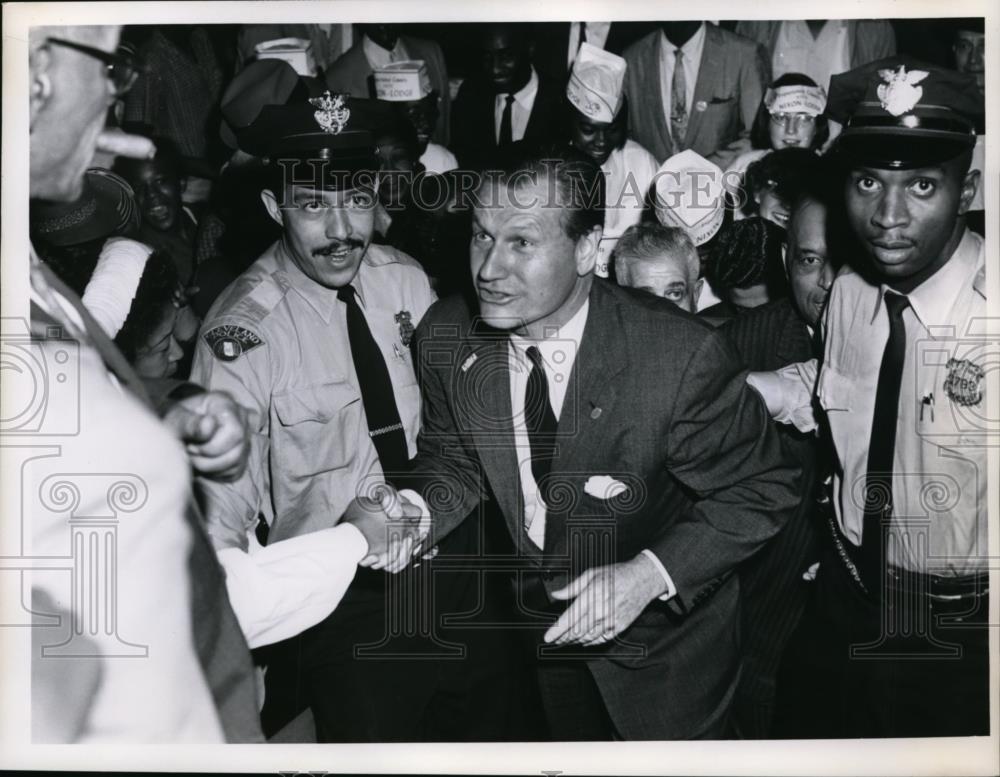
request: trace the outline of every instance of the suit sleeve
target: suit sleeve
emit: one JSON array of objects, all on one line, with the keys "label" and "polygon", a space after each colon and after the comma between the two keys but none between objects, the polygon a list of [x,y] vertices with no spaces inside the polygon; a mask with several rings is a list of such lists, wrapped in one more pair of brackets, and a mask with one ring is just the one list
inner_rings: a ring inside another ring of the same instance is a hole
[{"label": "suit sleeve", "polygon": [[763,98],[765,88],[770,82],[770,63],[764,48],[761,44],[752,45],[744,41],[743,54],[740,58],[738,81],[740,131],[736,139],[707,158],[725,170],[738,155],[751,150],[750,135],[758,109]]},{"label": "suit sleeve", "polygon": [[395,483],[396,487],[413,489],[424,501],[431,515],[430,537],[427,546],[436,544],[461,523],[473,510],[482,498],[482,479],[477,456],[461,433],[447,398],[446,387],[455,366],[438,365],[435,354],[443,352],[451,343],[436,346],[426,317],[417,328],[414,340],[417,373],[423,404],[421,432],[418,441],[418,453],[412,463],[412,472],[403,480]]},{"label": "suit sleeve", "polygon": [[758,395],[748,387],[737,356],[723,334],[714,330],[703,341],[686,364],[667,430],[667,469],[701,499],[650,547],[672,578],[681,601],[688,606],[697,603],[697,594],[717,578],[730,572],[779,530],[798,504],[799,467],[788,457]]}]

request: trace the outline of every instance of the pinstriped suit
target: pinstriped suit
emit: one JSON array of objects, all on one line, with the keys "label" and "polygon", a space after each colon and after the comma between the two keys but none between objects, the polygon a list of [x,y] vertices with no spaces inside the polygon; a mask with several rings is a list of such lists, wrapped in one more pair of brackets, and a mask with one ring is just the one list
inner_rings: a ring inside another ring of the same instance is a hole
[{"label": "pinstriped suit", "polygon": [[[763,738],[769,735],[775,695],[775,679],[782,654],[804,611],[810,590],[809,584],[802,580],[802,573],[817,558],[819,534],[811,496],[817,481],[816,440],[787,425],[778,425],[782,444],[802,466],[803,474],[799,492],[803,498],[796,512],[782,530],[740,569],[743,629],[743,670],[734,708],[734,721],[739,735],[746,738]],[[811,358],[813,354],[808,330],[789,299],[785,298],[748,312],[728,322],[723,328],[749,368],[756,371],[768,371]]]}]

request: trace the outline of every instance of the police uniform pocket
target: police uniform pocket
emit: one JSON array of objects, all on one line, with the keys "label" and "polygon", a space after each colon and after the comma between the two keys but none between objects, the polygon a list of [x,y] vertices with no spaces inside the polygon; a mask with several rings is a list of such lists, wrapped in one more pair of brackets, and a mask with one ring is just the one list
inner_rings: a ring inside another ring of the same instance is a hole
[{"label": "police uniform pocket", "polygon": [[279,424],[272,426],[272,447],[277,468],[290,475],[310,475],[347,466],[355,456],[360,443],[359,430],[363,421],[363,408],[360,395],[352,385],[346,382],[333,382],[280,393],[273,396],[272,403]]}]

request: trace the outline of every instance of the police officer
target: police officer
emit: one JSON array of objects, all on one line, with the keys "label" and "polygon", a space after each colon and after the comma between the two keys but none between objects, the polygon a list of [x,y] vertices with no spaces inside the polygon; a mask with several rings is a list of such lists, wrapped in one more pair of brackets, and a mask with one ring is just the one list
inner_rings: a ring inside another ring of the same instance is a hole
[{"label": "police officer", "polygon": [[789,648],[813,659],[808,674],[827,683],[808,700],[810,720],[823,720],[824,731],[789,731],[797,735],[852,736],[938,736],[987,734],[989,727],[987,500],[987,433],[984,388],[985,344],[974,323],[987,315],[983,240],[965,227],[965,216],[979,183],[979,171],[970,169],[975,120],[984,106],[972,78],[906,59],[892,57],[833,78],[830,101],[850,116],[835,148],[843,163],[846,217],[861,250],[834,282],[827,306],[825,351],[815,390],[828,423],[836,460],[830,526],[832,542],[818,572],[815,607],[806,644]]},{"label": "police officer", "polygon": [[[264,727],[272,732],[305,707],[312,707],[319,741],[389,741],[422,739],[439,674],[433,661],[392,660],[393,656],[438,655],[434,635],[417,630],[383,642],[400,616],[398,592],[414,592],[409,608],[428,591],[428,563],[397,578],[356,565],[368,553],[378,551],[378,522],[337,525],[351,499],[404,469],[413,454],[420,421],[420,398],[409,346],[413,329],[435,297],[418,262],[391,248],[371,243],[377,198],[374,130],[384,117],[376,103],[329,94],[261,106],[252,122],[235,129],[242,151],[269,159],[269,182],[261,194],[267,213],[283,230],[282,237],[220,296],[205,319],[192,370],[206,385],[227,390],[252,412],[253,445],[246,475],[226,485],[203,483],[210,531],[223,562],[243,575],[230,583],[231,597],[252,645],[269,645]],[[254,549],[258,515],[268,528],[265,548]],[[428,619],[431,613],[406,611],[405,616]],[[255,100],[268,89],[249,89]]]}]

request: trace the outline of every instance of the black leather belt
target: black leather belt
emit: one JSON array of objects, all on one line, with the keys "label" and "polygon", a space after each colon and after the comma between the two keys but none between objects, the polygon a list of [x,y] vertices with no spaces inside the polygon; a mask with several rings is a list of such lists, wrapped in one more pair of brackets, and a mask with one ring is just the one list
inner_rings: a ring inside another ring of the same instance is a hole
[{"label": "black leather belt", "polygon": [[944,576],[915,572],[890,565],[887,571],[887,585],[894,589],[905,589],[908,593],[922,595],[939,600],[954,600],[975,598],[988,593],[989,577],[987,572],[980,572],[969,575],[955,576]]}]

